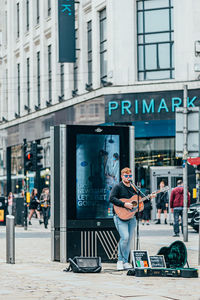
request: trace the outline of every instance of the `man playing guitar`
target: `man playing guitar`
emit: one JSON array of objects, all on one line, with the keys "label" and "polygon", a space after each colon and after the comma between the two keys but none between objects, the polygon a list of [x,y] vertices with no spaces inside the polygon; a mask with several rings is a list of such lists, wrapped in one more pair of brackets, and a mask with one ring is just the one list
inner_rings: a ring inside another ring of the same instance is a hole
[{"label": "man playing guitar", "polygon": [[[119,218],[114,209],[114,222],[117,230],[120,236],[120,240],[118,246],[118,255],[117,270],[121,270],[128,269],[132,267],[132,265],[128,263],[131,241],[133,237],[134,230],[136,226],[136,219],[134,215],[129,219],[125,221]],[[120,199],[124,198],[129,199],[134,195],[136,195],[136,192],[130,183],[130,179],[132,179],[132,173],[130,168],[127,167],[121,170],[121,175],[122,181],[114,186],[111,191],[110,196],[110,202],[114,204],[114,206],[122,207],[130,210],[133,209],[133,204],[131,203],[121,201]]]}]

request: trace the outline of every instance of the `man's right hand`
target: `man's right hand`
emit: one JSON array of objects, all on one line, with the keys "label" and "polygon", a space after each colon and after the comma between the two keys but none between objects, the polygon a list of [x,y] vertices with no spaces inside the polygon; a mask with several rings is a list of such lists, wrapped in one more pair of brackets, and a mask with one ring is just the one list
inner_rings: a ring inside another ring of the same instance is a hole
[{"label": "man's right hand", "polygon": [[124,207],[130,209],[130,210],[133,209],[133,205],[131,203],[127,202],[124,204]]}]

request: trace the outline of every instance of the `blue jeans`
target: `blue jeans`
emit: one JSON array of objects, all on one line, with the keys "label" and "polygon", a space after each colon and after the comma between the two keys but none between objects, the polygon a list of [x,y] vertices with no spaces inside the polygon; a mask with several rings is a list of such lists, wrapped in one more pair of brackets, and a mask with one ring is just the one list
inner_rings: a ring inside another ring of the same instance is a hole
[{"label": "blue jeans", "polygon": [[114,217],[114,221],[116,228],[119,233],[120,237],[120,240],[118,246],[118,261],[122,261],[125,263],[129,262],[128,261],[130,250],[130,244],[132,240],[134,231],[136,226],[136,219],[134,216],[132,219],[125,221],[121,220],[116,214]]},{"label": "blue jeans", "polygon": [[174,216],[174,232],[175,234],[179,234],[179,216],[181,216],[181,223],[182,233],[183,231],[183,226],[182,217],[183,207],[175,207],[174,210],[173,214]]}]

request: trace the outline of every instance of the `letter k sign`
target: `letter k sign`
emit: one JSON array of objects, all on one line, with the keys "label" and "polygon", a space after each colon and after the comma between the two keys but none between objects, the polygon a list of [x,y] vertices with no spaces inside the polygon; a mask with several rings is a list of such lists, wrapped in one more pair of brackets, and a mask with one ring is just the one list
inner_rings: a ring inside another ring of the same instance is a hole
[{"label": "letter k sign", "polygon": [[[68,12],[68,15],[71,15],[71,4],[62,4],[62,7],[64,7],[62,10],[62,12]],[[65,0],[68,1],[70,0]]]}]

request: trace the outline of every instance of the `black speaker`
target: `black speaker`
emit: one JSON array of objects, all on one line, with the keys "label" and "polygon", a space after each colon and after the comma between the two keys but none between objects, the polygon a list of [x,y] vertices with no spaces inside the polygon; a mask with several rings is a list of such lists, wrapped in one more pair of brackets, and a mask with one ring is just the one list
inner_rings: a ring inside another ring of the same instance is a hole
[{"label": "black speaker", "polygon": [[101,270],[101,258],[99,257],[74,257],[73,259],[69,258],[68,262],[70,263],[69,267],[67,270],[67,271],[71,271],[71,270],[76,273],[99,273]]}]

